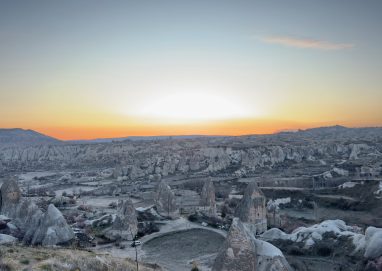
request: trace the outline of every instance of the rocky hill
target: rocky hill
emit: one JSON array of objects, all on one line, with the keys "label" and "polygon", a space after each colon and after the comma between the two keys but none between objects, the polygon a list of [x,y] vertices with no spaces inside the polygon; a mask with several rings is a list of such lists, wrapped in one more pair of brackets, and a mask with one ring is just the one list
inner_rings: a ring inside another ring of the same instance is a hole
[{"label": "rocky hill", "polygon": [[62,142],[59,140],[54,138],[37,132],[32,130],[26,130],[18,128],[11,129],[0,129],[0,146],[26,146],[31,145],[52,144],[56,144]]}]

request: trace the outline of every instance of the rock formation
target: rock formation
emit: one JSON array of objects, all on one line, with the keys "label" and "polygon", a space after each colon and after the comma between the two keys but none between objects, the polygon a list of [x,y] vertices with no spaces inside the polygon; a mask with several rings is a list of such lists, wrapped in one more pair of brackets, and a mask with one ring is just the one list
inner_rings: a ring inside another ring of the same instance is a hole
[{"label": "rock formation", "polygon": [[163,181],[161,181],[158,186],[157,189],[155,198],[155,202],[158,209],[158,212],[162,215],[169,216],[174,215],[177,211],[176,199],[170,187]]},{"label": "rock formation", "polygon": [[[382,133],[382,128],[355,129],[327,127],[291,133],[282,133],[260,137],[251,137],[213,138],[206,140],[179,139],[175,145],[173,140],[163,140],[159,145],[153,140],[116,142],[112,144],[107,143],[93,144],[71,144],[67,143],[36,146],[0,146],[0,166],[7,170],[23,169],[26,165],[34,170],[51,168],[59,164],[65,167],[103,166],[107,164],[119,165],[115,168],[114,178],[122,177],[126,180],[134,180],[138,178],[147,178],[155,175],[162,176],[188,173],[192,174],[197,173],[203,174],[223,172],[229,174],[250,175],[262,168],[282,167],[307,161],[310,163],[316,161],[319,165],[335,159],[341,159],[350,161],[354,159],[362,163],[364,158],[370,158],[371,153],[375,160],[381,159],[380,140]],[[360,139],[366,144],[357,144]]]},{"label": "rock formation", "polygon": [[238,218],[234,218],[228,236],[213,265],[212,271],[229,271],[233,270],[248,271],[269,271],[273,270],[282,271],[288,271],[292,270],[280,250],[269,243],[262,241],[256,239],[252,233]]},{"label": "rock formation", "polygon": [[59,210],[51,204],[45,213],[37,207],[37,205],[29,199],[25,199],[21,197],[20,189],[15,181],[10,179],[3,183],[0,193],[2,205],[0,210],[0,214],[7,216],[16,227],[21,236],[24,243],[36,245],[38,244],[47,245],[57,245],[66,243],[75,238],[74,234]]},{"label": "rock formation", "polygon": [[16,181],[12,178],[7,181],[4,182],[0,187],[1,187],[0,194],[0,210],[5,209],[13,204],[15,204],[19,203],[21,196],[21,192],[18,186]]},{"label": "rock formation", "polygon": [[0,234],[0,245],[8,245],[13,244],[17,242],[17,239],[15,237],[8,235],[4,234]]},{"label": "rock formation", "polygon": [[251,182],[247,187],[245,191],[242,199],[236,208],[234,216],[239,218],[242,222],[248,224],[248,227],[250,227],[254,234],[264,233],[267,229],[267,221],[266,214],[267,216],[266,207],[266,199],[260,188],[258,187],[256,182]]},{"label": "rock formation", "polygon": [[67,223],[61,212],[52,204],[50,204],[47,210],[44,214],[41,219],[38,227],[35,232],[31,243],[34,245],[38,244],[42,244],[44,246],[50,246],[62,244],[66,243],[75,238],[73,231]]},{"label": "rock formation", "polygon": [[304,254],[308,251],[312,251],[318,248],[324,243],[331,251],[342,250],[345,255],[350,255],[355,259],[361,260],[366,259],[372,260],[377,259],[382,256],[382,228],[370,227],[366,229],[365,234],[362,234],[362,229],[356,226],[350,226],[341,220],[326,220],[318,224],[307,227],[299,227],[289,234],[285,233],[279,229],[273,228],[267,231],[261,235],[261,239],[267,241],[272,242],[276,241],[279,247],[283,249],[288,249],[292,246],[300,248],[300,253]]},{"label": "rock formation", "polygon": [[216,210],[215,193],[215,189],[212,181],[210,179],[206,181],[205,180],[201,193],[200,205],[205,213],[210,216],[216,216]]},{"label": "rock formation", "polygon": [[382,256],[382,228],[369,227],[366,229],[365,236],[365,240],[366,244],[365,248],[365,252],[364,256],[365,258],[374,259],[380,256]]},{"label": "rock formation", "polygon": [[118,209],[116,217],[111,227],[106,230],[104,234],[108,239],[113,240],[133,240],[133,239],[137,233],[138,229],[138,223],[136,214],[134,206],[132,200],[121,200],[118,204]]}]

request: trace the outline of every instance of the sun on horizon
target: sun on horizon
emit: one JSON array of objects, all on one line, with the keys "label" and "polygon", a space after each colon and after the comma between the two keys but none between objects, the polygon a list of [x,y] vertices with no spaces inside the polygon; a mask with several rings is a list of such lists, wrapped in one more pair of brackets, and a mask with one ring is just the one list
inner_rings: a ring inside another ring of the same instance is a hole
[{"label": "sun on horizon", "polygon": [[276,132],[287,129],[295,129],[339,124],[352,127],[382,126],[382,114],[380,102],[382,98],[382,87],[380,43],[381,5],[375,1],[366,5],[353,0],[345,4],[335,0],[327,10],[322,4],[297,0],[299,9],[291,9],[289,4],[272,0],[265,3],[254,1],[222,2],[217,5],[211,1],[193,2],[164,1],[148,5],[142,2],[124,1],[95,3],[85,0],[80,3],[73,1],[29,3],[21,5],[12,1],[1,1],[0,9],[0,128],[18,127],[34,129],[61,139],[74,139],[116,137],[134,135],[160,135],[203,134],[233,135]]}]

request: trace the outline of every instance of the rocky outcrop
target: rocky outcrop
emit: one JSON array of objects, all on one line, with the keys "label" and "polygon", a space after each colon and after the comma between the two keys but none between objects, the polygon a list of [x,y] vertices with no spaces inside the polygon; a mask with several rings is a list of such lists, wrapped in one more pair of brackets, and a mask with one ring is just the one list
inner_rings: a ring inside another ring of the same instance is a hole
[{"label": "rocky outcrop", "polygon": [[155,201],[158,211],[161,215],[168,216],[172,216],[176,214],[178,210],[177,208],[176,201],[174,194],[169,186],[163,181],[161,181],[158,186],[156,191],[155,200]]},{"label": "rocky outcrop", "polygon": [[75,236],[72,230],[67,223],[61,212],[52,204],[50,204],[47,210],[44,214],[34,235],[31,243],[34,245],[38,244],[42,244],[44,246],[51,246],[63,244],[67,243],[72,240]]},{"label": "rocky outcrop", "polygon": [[162,220],[163,218],[163,217],[159,215],[155,206],[155,205],[151,206],[145,207],[140,207],[136,208],[137,216],[138,221],[149,221]]},{"label": "rocky outcrop", "polygon": [[212,271],[229,271],[233,270],[250,271],[269,271],[273,270],[282,271],[288,271],[292,270],[280,250],[269,243],[263,241],[257,240],[249,229],[237,218],[235,218],[232,223],[228,236],[213,265]]},{"label": "rocky outcrop", "polygon": [[215,189],[212,181],[210,179],[206,181],[205,182],[201,192],[200,205],[205,213],[210,216],[216,216],[216,210],[215,193]]},{"label": "rocky outcrop", "polygon": [[118,240],[133,240],[137,233],[138,229],[138,223],[136,214],[134,206],[132,200],[121,200],[118,204],[118,209],[116,217],[111,227],[105,230],[104,234],[106,238],[113,241]]},{"label": "rocky outcrop", "polygon": [[27,244],[38,245],[55,245],[64,244],[74,239],[74,234],[59,210],[51,203],[45,213],[37,207],[37,205],[29,199],[22,198],[17,183],[13,180],[8,180],[1,186],[2,206],[0,214],[2,214],[8,217],[16,228],[20,235],[19,237]]},{"label": "rocky outcrop", "polygon": [[361,259],[365,258],[371,260],[382,256],[382,228],[368,227],[363,235],[362,231],[359,227],[346,225],[345,221],[339,220],[326,220],[318,224],[307,227],[300,227],[288,234],[276,228],[272,228],[261,235],[261,239],[271,242],[276,241],[281,248],[288,250],[291,246],[296,247],[300,247],[300,253],[302,254],[311,252],[318,248],[324,244],[330,251],[341,251],[346,255],[350,255],[356,259]]},{"label": "rocky outcrop", "polygon": [[357,157],[361,154],[362,150],[366,149],[369,147],[365,144],[351,144],[350,148],[350,152],[349,159],[351,160],[355,160],[359,158]]},{"label": "rocky outcrop", "polygon": [[254,233],[257,234],[262,233],[267,230],[267,224],[266,199],[260,188],[258,187],[256,182],[251,182],[247,187],[242,198],[235,211],[234,216],[239,218],[242,222],[248,224],[247,226],[251,228]]},{"label": "rocky outcrop", "polygon": [[377,259],[368,261],[368,262],[364,270],[367,271],[382,271],[382,256],[378,258]]},{"label": "rocky outcrop", "polygon": [[[190,139],[164,140],[159,144],[153,140],[130,142],[132,141],[92,144],[67,144],[32,146],[0,147],[0,166],[8,170],[22,169],[26,166],[35,169],[45,169],[59,165],[64,168],[90,166],[106,166],[115,167],[114,178],[122,177],[126,180],[134,180],[138,178],[147,178],[151,175],[163,176],[188,173],[192,174],[196,173],[208,175],[210,173],[228,174],[241,176],[253,174],[262,168],[283,167],[306,161],[310,163],[315,162],[321,166],[325,163],[334,159],[351,160],[355,159],[362,162],[363,158],[372,158],[376,160],[381,158],[380,147],[380,140],[382,136],[382,129],[343,129],[339,131],[324,127],[325,132],[317,130],[301,131],[294,133],[282,133],[274,135],[252,137],[212,138],[208,140],[198,139]],[[357,144],[359,138],[366,144]]]},{"label": "rocky outcrop", "polygon": [[20,203],[19,202],[21,198],[21,192],[17,183],[14,178],[10,178],[1,185],[0,194],[0,211],[5,209],[14,204]]},{"label": "rocky outcrop", "polygon": [[382,228],[369,227],[366,229],[365,236],[365,242],[366,244],[364,257],[371,259],[374,259],[380,256],[382,256]]},{"label": "rocky outcrop", "polygon": [[4,234],[0,234],[0,245],[9,245],[13,244],[17,242],[17,238],[14,237],[9,235]]}]

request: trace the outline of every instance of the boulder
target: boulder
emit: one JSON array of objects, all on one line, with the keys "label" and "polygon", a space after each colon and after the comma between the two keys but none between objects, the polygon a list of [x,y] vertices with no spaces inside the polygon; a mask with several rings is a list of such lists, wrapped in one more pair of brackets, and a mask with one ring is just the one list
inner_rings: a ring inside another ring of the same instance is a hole
[{"label": "boulder", "polygon": [[17,239],[15,237],[8,235],[4,234],[0,234],[0,245],[8,245],[13,244],[17,242]]},{"label": "boulder", "polygon": [[382,228],[369,227],[366,229],[365,236],[365,240],[366,244],[364,257],[368,258],[369,259],[374,259],[380,256],[382,256]]}]

